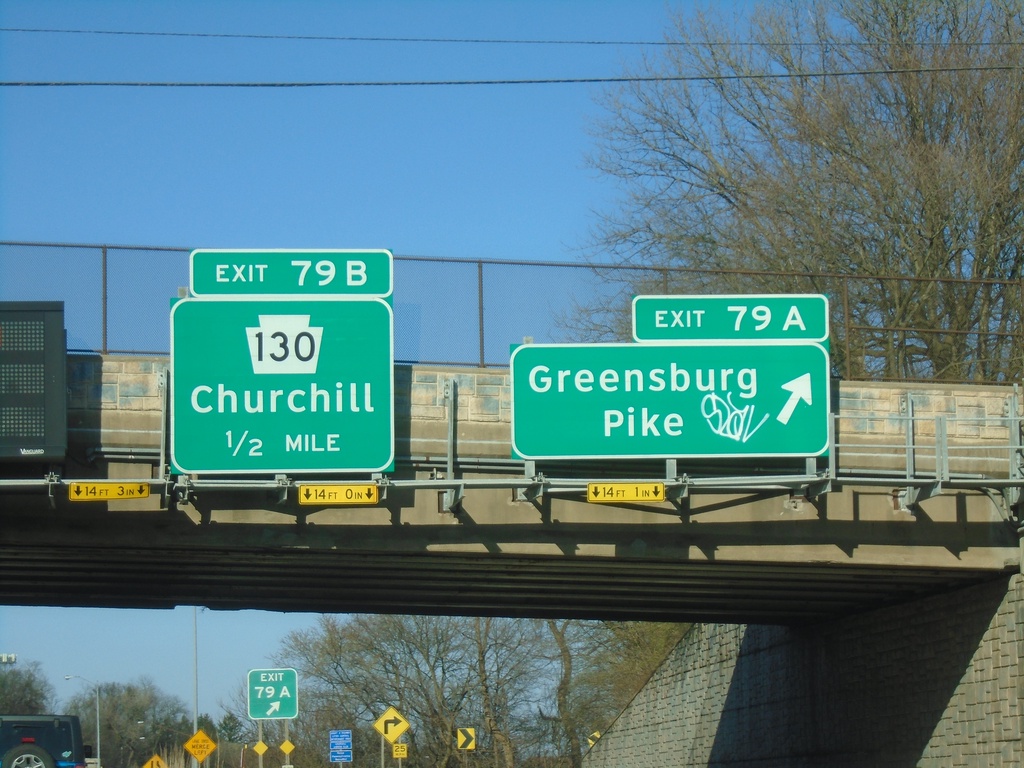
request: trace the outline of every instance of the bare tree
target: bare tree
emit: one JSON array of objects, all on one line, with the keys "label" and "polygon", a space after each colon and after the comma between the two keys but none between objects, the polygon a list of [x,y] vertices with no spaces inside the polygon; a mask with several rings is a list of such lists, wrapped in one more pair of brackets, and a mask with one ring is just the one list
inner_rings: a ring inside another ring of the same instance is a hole
[{"label": "bare tree", "polygon": [[519,763],[517,756],[542,754],[549,745],[538,742],[533,716],[549,670],[542,649],[543,641],[540,621],[500,618],[477,618],[472,621],[472,643],[476,653],[479,704],[483,721],[493,748],[495,768],[511,768]]},{"label": "bare tree", "polygon": [[55,694],[52,684],[46,679],[38,662],[28,662],[14,666],[0,665],[0,712],[12,714],[44,714],[53,712]]},{"label": "bare tree", "polygon": [[[581,675],[583,684],[600,691],[598,697],[611,703],[612,714],[618,714],[646,684],[653,673],[691,628],[692,624],[680,623],[627,621],[623,622],[602,622],[591,635],[590,649],[587,654],[587,667]],[[608,726],[606,722],[594,724],[600,727]]]},{"label": "bare tree", "polygon": [[[101,711],[101,736],[103,765],[107,768],[137,768],[155,754],[172,757],[184,755],[183,745],[192,735],[192,719],[184,702],[177,697],[164,693],[147,678],[141,678],[133,683],[104,683],[99,686],[99,700]],[[87,743],[96,744],[95,723],[95,694],[91,691],[77,694],[68,701],[68,713],[79,715],[82,723],[83,735]],[[216,741],[216,732],[209,732],[210,736]]]},{"label": "bare tree", "polygon": [[[601,221],[598,242],[619,261],[656,270],[611,274],[633,293],[821,292],[831,294],[836,315],[832,353],[838,368],[862,376],[1001,380],[1017,376],[1020,365],[1024,109],[1021,57],[1024,29],[1020,1],[918,0],[794,0],[772,3],[733,23],[707,15],[676,17],[664,55],[645,59],[634,74],[656,79],[634,82],[606,95],[609,118],[598,130],[602,146],[593,159],[597,167],[621,180],[626,194],[620,209]],[[605,307],[595,307],[594,325],[606,335],[617,326]]]},{"label": "bare tree", "polygon": [[[409,721],[410,765],[440,768],[483,766],[502,768],[524,764],[580,766],[583,740],[592,732],[605,727],[631,695],[656,666],[681,632],[677,625],[611,623],[500,618],[429,617],[358,615],[347,617],[322,617],[318,627],[289,635],[275,661],[296,667],[302,682],[302,712],[292,724],[296,748],[292,763],[307,768],[323,763],[310,744],[321,744],[329,729],[353,728],[356,763],[375,762],[381,739],[371,725],[392,705]],[[478,744],[473,752],[456,751],[456,734],[459,728],[476,728]]]},{"label": "bare tree", "polygon": [[574,622],[567,620],[563,621],[547,620],[546,625],[557,649],[559,674],[554,696],[556,707],[556,713],[546,717],[557,726],[556,733],[560,740],[564,740],[564,751],[572,768],[579,768],[582,764],[581,725],[579,708],[573,705],[574,682],[574,661],[576,654],[573,648],[572,630]]},{"label": "bare tree", "polygon": [[407,732],[413,765],[447,766],[455,761],[454,735],[476,690],[475,658],[466,642],[462,618],[376,615],[357,615],[343,620],[325,616],[317,629],[288,636],[280,659],[297,667],[303,680],[304,699],[321,712],[333,713],[336,729],[339,723],[360,726],[366,737],[359,741],[379,744],[380,738],[370,726],[392,705],[412,725]]}]

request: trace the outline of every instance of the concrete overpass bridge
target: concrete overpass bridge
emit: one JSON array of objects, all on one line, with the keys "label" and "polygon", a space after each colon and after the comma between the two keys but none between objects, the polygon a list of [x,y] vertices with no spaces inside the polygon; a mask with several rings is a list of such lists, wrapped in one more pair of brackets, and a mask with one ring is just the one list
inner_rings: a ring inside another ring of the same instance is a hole
[{"label": "concrete overpass bridge", "polygon": [[[250,608],[328,612],[356,611],[804,624],[845,616],[1001,578],[1021,570],[1019,491],[1024,481],[1019,394],[1013,387],[835,382],[828,456],[810,460],[531,462],[510,459],[509,373],[491,368],[395,366],[396,471],[382,476],[171,476],[167,456],[167,357],[69,356],[68,454],[63,466],[4,465],[0,486],[0,601],[6,604],[147,607],[193,604],[222,609]],[[590,483],[663,487],[664,498],[615,503],[588,503]],[[358,482],[374,486],[377,503],[341,506],[316,502],[315,492]],[[148,498],[76,499],[75,493],[117,493],[143,482],[153,491]]]}]

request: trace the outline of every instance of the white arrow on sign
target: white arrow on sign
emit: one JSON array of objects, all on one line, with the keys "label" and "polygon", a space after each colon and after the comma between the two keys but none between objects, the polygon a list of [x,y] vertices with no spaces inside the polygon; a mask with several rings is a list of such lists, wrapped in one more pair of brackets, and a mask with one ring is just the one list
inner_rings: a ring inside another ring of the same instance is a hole
[{"label": "white arrow on sign", "polygon": [[777,420],[783,424],[787,424],[792,416],[798,402],[802,400],[808,405],[812,405],[811,377],[808,372],[780,386],[791,393],[781,412],[777,415]]},{"label": "white arrow on sign", "polygon": [[268,716],[276,712],[280,709],[281,705],[281,701],[279,700],[271,703],[269,707],[267,712]]}]

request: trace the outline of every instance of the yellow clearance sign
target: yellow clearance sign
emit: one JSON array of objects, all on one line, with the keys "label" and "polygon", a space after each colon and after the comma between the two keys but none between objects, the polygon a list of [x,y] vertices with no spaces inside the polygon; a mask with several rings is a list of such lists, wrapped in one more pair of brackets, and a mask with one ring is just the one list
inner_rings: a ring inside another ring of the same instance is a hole
[{"label": "yellow clearance sign", "polygon": [[146,481],[97,481],[95,482],[71,482],[68,486],[68,497],[71,502],[91,502],[146,498],[150,496],[151,485]]},{"label": "yellow clearance sign", "polygon": [[299,505],[333,506],[350,505],[370,505],[377,504],[379,499],[378,485],[372,484],[299,484],[297,489]]},{"label": "yellow clearance sign", "polygon": [[593,482],[588,484],[587,501],[593,503],[607,503],[612,504],[626,502],[661,502],[665,500],[665,488],[663,482]]}]

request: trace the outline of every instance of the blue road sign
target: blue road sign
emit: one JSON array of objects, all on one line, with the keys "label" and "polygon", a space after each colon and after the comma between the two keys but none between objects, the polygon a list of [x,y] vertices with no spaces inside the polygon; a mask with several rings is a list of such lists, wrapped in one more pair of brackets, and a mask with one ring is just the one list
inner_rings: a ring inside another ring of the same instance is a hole
[{"label": "blue road sign", "polygon": [[352,731],[347,729],[345,730],[334,730],[330,731],[330,749],[343,749],[352,747]]},{"label": "blue road sign", "polygon": [[353,762],[353,750],[352,733],[351,729],[343,729],[329,731],[329,754],[331,763],[342,763]]}]

